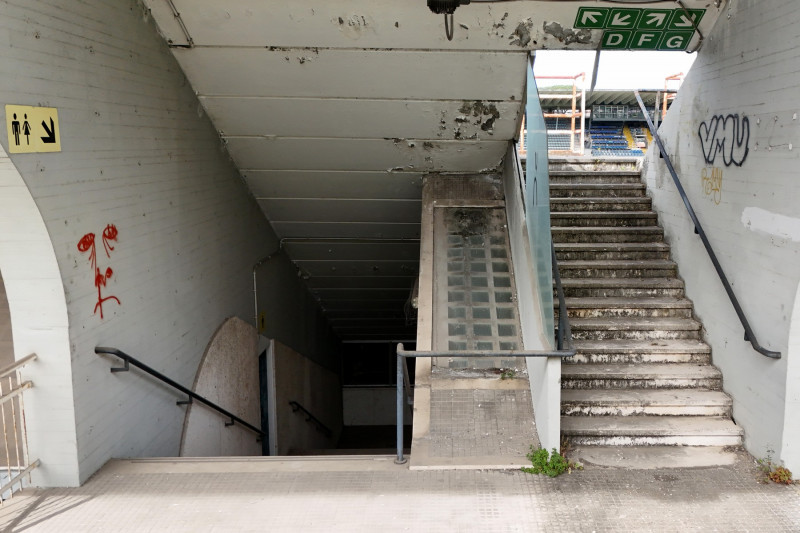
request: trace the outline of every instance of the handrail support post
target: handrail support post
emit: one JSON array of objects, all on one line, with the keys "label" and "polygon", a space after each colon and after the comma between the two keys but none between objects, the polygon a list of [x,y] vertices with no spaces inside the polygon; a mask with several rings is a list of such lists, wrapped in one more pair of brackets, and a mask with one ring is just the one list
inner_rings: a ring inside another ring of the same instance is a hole
[{"label": "handrail support post", "polygon": [[113,373],[122,372],[126,372],[130,370],[130,364],[128,359],[123,358],[124,364],[122,367],[114,367],[110,368],[110,372]]},{"label": "handrail support post", "polygon": [[404,425],[403,414],[404,405],[403,398],[403,362],[404,358],[399,354],[403,349],[402,344],[398,344],[398,353],[396,357],[396,408],[397,456],[394,462],[399,465],[407,462],[403,455],[403,423]]}]

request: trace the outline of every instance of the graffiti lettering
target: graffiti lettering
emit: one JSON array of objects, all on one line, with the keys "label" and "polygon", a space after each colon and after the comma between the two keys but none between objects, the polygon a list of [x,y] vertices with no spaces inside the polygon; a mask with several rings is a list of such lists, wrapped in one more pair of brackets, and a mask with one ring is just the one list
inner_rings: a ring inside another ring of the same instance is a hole
[{"label": "graffiti lettering", "polygon": [[[94,233],[86,233],[80,240],[77,245],[78,250],[82,253],[89,252],[89,260],[94,276],[94,284],[97,289],[98,295],[98,300],[93,311],[95,315],[99,308],[101,320],[104,318],[103,311],[103,303],[109,300],[114,300],[121,306],[120,300],[114,296],[109,296],[103,297],[102,290],[106,286],[108,281],[113,275],[113,268],[107,267],[103,273],[97,266],[97,253]],[[114,224],[108,224],[102,233],[102,238],[103,246],[106,256],[110,259],[110,254],[114,249],[112,242],[117,240],[118,231]]]},{"label": "graffiti lettering", "polygon": [[747,158],[749,151],[749,141],[750,133],[749,118],[741,117],[737,114],[730,114],[726,116],[719,115],[713,116],[708,123],[701,122],[698,132],[706,164],[713,165],[718,153],[722,154],[724,165],[728,166],[732,165],[741,166]]},{"label": "graffiti lettering", "polygon": [[721,201],[722,185],[722,168],[702,168],[701,181],[704,194],[717,205],[719,205]]}]

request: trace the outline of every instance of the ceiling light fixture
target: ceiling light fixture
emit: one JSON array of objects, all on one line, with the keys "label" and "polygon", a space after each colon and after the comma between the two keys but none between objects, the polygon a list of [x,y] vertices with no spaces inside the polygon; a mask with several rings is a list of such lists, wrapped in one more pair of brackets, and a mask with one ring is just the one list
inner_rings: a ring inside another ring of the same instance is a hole
[{"label": "ceiling light fixture", "polygon": [[453,39],[454,29],[453,15],[456,8],[462,5],[470,4],[470,0],[427,0],[427,5],[432,12],[436,14],[444,14],[445,20],[445,29],[447,38],[450,42]]}]

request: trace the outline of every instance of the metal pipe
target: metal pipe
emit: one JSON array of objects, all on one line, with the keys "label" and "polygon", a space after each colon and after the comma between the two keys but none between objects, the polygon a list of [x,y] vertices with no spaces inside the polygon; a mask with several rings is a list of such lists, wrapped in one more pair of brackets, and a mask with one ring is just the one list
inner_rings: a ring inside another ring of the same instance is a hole
[{"label": "metal pipe", "polygon": [[0,369],[0,378],[4,377],[27,364],[27,363],[36,359],[37,355],[35,353],[27,356],[15,362],[10,365]]},{"label": "metal pipe", "polygon": [[653,123],[646,111],[645,105],[638,90],[634,90],[634,94],[641,108],[645,114],[645,118],[662,156],[692,221],[696,232],[700,237],[703,244],[739,318],[745,331],[744,341],[749,341],[756,351],[769,358],[778,359],[782,358],[780,352],[768,350],[759,344],[728,281],[694,210],[672,164],[661,139],[657,132]]},{"label": "metal pipe", "polygon": [[396,378],[396,432],[397,456],[394,462],[397,464],[404,464],[408,461],[403,457],[403,428],[404,424],[403,386],[403,374],[402,363],[403,359],[400,353],[403,344],[398,344],[398,353],[396,359],[396,369],[397,373]]}]

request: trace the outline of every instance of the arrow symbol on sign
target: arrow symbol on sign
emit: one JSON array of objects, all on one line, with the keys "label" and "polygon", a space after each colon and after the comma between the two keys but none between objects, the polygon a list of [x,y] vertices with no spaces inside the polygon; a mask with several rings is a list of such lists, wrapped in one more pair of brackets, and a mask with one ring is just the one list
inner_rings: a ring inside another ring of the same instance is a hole
[{"label": "arrow symbol on sign", "polygon": [[611,24],[613,26],[626,25],[631,16],[630,14],[627,14],[623,16],[621,13],[615,13],[614,17]]},{"label": "arrow symbol on sign", "polygon": [[651,18],[644,24],[651,25],[658,27],[662,25],[667,15],[666,13],[651,13],[647,15]]},{"label": "arrow symbol on sign", "polygon": [[583,15],[581,23],[586,25],[588,20],[592,23],[596,23],[599,21],[596,17],[604,15],[602,12],[596,12],[588,11],[583,13]]},{"label": "arrow symbol on sign", "polygon": [[675,27],[693,27],[694,25],[694,17],[692,17],[692,19],[687,18],[686,15],[681,15],[680,18],[680,22],[675,23]]},{"label": "arrow symbol on sign", "polygon": [[42,125],[47,135],[46,137],[40,137],[44,143],[56,143],[56,135],[54,122],[52,118],[50,118],[50,125],[49,129],[44,119],[42,122]]}]

